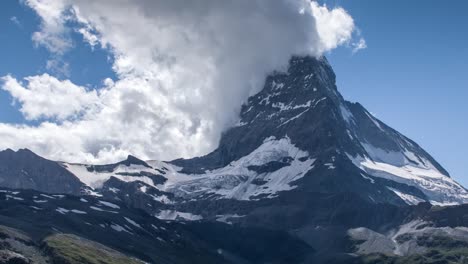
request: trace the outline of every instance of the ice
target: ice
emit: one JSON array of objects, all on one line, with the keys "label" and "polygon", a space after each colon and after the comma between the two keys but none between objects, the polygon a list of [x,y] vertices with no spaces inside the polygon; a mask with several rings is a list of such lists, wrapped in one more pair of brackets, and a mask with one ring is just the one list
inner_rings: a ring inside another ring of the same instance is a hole
[{"label": "ice", "polygon": [[374,118],[372,114],[371,114],[367,111],[365,111],[366,114],[369,118],[374,124],[378,129],[384,132],[385,132],[385,131],[379,122],[379,121]]},{"label": "ice", "polygon": [[151,196],[153,199],[154,200],[164,204],[172,204],[173,202],[165,195],[155,196],[157,195],[151,195]]},{"label": "ice", "polygon": [[141,228],[142,228],[140,225],[131,219],[126,217],[123,218],[129,223],[136,227]]},{"label": "ice", "polygon": [[426,201],[422,199],[412,195],[404,193],[398,190],[393,188],[387,187],[389,189],[399,196],[402,200],[404,200],[407,204],[412,205],[416,205],[420,203]]},{"label": "ice", "polygon": [[71,210],[68,210],[64,208],[59,207],[55,210],[58,212],[62,214],[65,214],[69,212]]},{"label": "ice", "polygon": [[[189,175],[168,176],[168,182],[165,187],[167,191],[172,192],[180,196],[196,196],[205,193],[211,193],[219,195],[221,197],[242,200],[250,200],[257,196],[262,195],[266,198],[272,198],[276,196],[278,192],[291,190],[297,187],[292,183],[303,177],[308,171],[312,169],[315,159],[308,158],[308,153],[299,149],[293,145],[288,137],[277,139],[273,136],[264,140],[262,145],[248,155],[232,162],[226,167],[211,171],[207,171],[205,174]],[[291,158],[291,164],[275,171],[258,174],[254,171],[249,170],[248,167],[253,165],[258,166],[264,165],[270,162],[277,162],[285,158]],[[178,182],[172,182],[172,178],[178,178]],[[255,184],[260,181],[262,184]]]},{"label": "ice", "polygon": [[[350,123],[354,122],[354,117],[350,110],[344,105],[342,104],[340,104],[340,110],[343,118],[348,124],[352,124]],[[350,136],[351,138],[353,137],[351,136]],[[349,130],[348,131],[349,133]]]},{"label": "ice", "polygon": [[25,200],[22,198],[9,195],[4,196],[6,197],[6,200],[12,199],[15,200],[21,201]]},{"label": "ice", "polygon": [[369,177],[362,173],[361,174],[361,175],[364,179],[369,180],[373,185],[375,182],[375,180]]},{"label": "ice", "polygon": [[108,188],[108,190],[114,193],[118,193],[120,190],[116,188],[112,187]]},{"label": "ice", "polygon": [[103,212],[106,211],[102,209],[94,206],[90,206],[90,208],[97,211],[101,211]]},{"label": "ice", "polygon": [[[412,186],[416,187],[422,191],[429,199],[434,204],[443,204],[447,205],[464,203],[468,202],[468,192],[459,184],[449,177],[437,170],[429,161],[419,158],[419,163],[410,162],[407,158],[409,152],[407,149],[404,153],[387,151],[377,148],[369,144],[361,143],[369,154],[369,157],[358,156],[354,157],[348,154],[348,158],[359,168],[369,175],[390,180]],[[410,197],[405,196],[405,201],[409,202]]]},{"label": "ice", "polygon": [[101,208],[93,206],[90,206],[91,209],[97,211],[110,213],[114,213],[115,214],[119,212],[105,210]]},{"label": "ice", "polygon": [[293,110],[301,108],[308,108],[311,106],[312,102],[312,101],[309,100],[307,103],[293,106],[292,107],[291,103],[287,105],[283,104],[285,103],[280,102],[272,104],[272,107],[281,109],[280,110],[280,111],[284,111]]},{"label": "ice", "polygon": [[109,226],[114,230],[118,232],[126,232],[131,233],[123,227],[117,224],[114,224],[114,223]]},{"label": "ice", "polygon": [[195,215],[190,213],[174,211],[175,210],[163,210],[154,216],[157,218],[161,220],[176,220],[180,218],[190,221],[197,221],[203,219],[203,217],[198,215]]},{"label": "ice", "polygon": [[103,201],[99,201],[99,204],[101,204],[108,207],[115,209],[120,209],[120,206],[116,205],[112,203]]},{"label": "ice", "polygon": [[232,225],[232,222],[227,219],[237,218],[246,217],[236,214],[229,214],[227,215],[217,215],[216,217],[216,221],[224,223],[231,225]]},{"label": "ice", "polygon": [[133,182],[138,181],[143,182],[148,185],[155,187],[153,182],[150,177],[142,176],[131,176],[119,175],[121,174],[143,172],[141,171],[149,172],[154,174],[158,174],[157,170],[140,165],[129,165],[131,166],[120,165],[111,172],[91,172],[87,170],[87,165],[79,164],[70,164],[64,163],[63,166],[69,171],[77,177],[78,177],[81,182],[94,189],[102,188],[103,184],[107,181],[112,177],[114,177],[122,181],[129,182]]},{"label": "ice", "polygon": [[326,167],[330,170],[336,169],[336,166],[332,163],[327,163],[323,165],[328,166]]},{"label": "ice", "polygon": [[55,197],[48,195],[44,194],[40,194],[40,196],[51,199],[57,199]]},{"label": "ice", "polygon": [[289,119],[278,126],[279,127],[280,127],[288,123],[297,119],[302,116],[302,115],[310,110],[311,109],[306,109],[308,110],[305,110],[297,115]]},{"label": "ice", "polygon": [[77,214],[86,214],[88,213],[80,210],[73,209],[73,210],[70,211]]}]

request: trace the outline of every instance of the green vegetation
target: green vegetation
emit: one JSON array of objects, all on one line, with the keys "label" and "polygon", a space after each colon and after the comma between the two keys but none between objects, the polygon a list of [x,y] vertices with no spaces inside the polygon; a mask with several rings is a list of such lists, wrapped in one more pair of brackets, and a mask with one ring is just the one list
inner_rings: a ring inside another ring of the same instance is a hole
[{"label": "green vegetation", "polygon": [[56,234],[45,239],[44,241],[46,249],[50,254],[54,260],[54,263],[75,264],[140,264],[144,262],[124,255],[101,244],[84,239],[73,235],[63,234]]},{"label": "green vegetation", "polygon": [[4,239],[9,238],[13,239],[27,243],[32,243],[30,238],[25,234],[18,230],[1,225],[0,226],[0,239]]}]

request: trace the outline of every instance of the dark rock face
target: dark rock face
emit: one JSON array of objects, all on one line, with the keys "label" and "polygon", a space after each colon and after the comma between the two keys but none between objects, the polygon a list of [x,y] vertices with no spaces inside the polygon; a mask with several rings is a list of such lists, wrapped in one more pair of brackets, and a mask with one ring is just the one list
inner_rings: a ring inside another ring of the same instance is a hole
[{"label": "dark rock face", "polygon": [[[149,214],[154,214],[160,210],[164,205],[161,200],[156,199],[159,197],[165,196],[167,200],[173,200],[175,196],[171,193],[166,193],[144,183],[136,181],[134,182],[125,182],[113,177],[105,183],[100,192],[107,199],[125,203],[127,206],[144,210]],[[142,189],[146,190],[143,193]]]},{"label": "dark rock face", "polygon": [[11,150],[7,150],[0,152],[0,186],[15,189],[32,189],[50,193],[57,193],[80,194],[85,186],[78,178],[54,161],[47,160],[26,149],[22,149],[16,152]]},{"label": "dark rock face", "polygon": [[118,172],[114,174],[122,176],[141,177],[147,177],[151,179],[154,185],[164,184],[167,180],[165,177],[159,174],[155,174],[150,172],[142,171],[138,172]]},{"label": "dark rock face", "polygon": [[247,168],[256,172],[260,174],[264,173],[273,172],[278,170],[291,164],[292,159],[290,156],[279,161],[272,161],[262,165],[256,165],[248,166]]},{"label": "dark rock face", "polygon": [[[432,157],[415,143],[371,116],[361,105],[345,101],[338,92],[333,71],[325,58],[317,59],[308,57],[304,58],[295,57],[291,61],[287,73],[274,73],[267,78],[264,89],[256,95],[251,97],[243,107],[239,124],[225,132],[222,137],[218,149],[206,156],[187,160],[179,159],[171,163],[183,168],[180,172],[202,174],[205,170],[216,169],[225,166],[231,162],[247,155],[260,146],[267,137],[281,138],[288,137],[295,146],[308,152],[310,156],[317,159],[316,167],[329,163],[334,163],[335,170],[316,172],[301,180],[298,188],[327,193],[353,192],[367,200],[398,204],[402,204],[399,197],[384,184],[373,184],[361,176],[363,172],[359,170],[350,162],[349,157],[370,157],[378,161],[362,143],[368,144],[387,152],[403,153],[408,152],[414,153],[415,162],[423,163],[429,160],[442,174],[449,175]],[[279,163],[249,168],[260,172],[281,167]],[[416,196],[424,200],[426,196],[415,189]]]},{"label": "dark rock face", "polygon": [[[187,160],[176,160],[171,162],[182,167],[188,172],[199,172],[196,168],[212,169],[222,167],[237,159],[248,154],[260,146],[265,139],[271,136],[281,138],[287,135],[304,150],[315,150],[311,155],[321,150],[333,147],[336,142],[321,135],[328,133],[333,126],[332,115],[328,106],[332,104],[337,100],[337,93],[335,83],[335,75],[325,59],[321,60],[310,58],[293,58],[290,63],[290,67],[287,73],[276,73],[269,76],[266,80],[264,89],[256,95],[251,97],[241,110],[241,125],[230,129],[223,134],[218,149],[206,156]],[[278,110],[289,105],[304,107],[293,107],[284,112]],[[301,115],[305,110],[314,108],[314,111],[309,111]],[[291,121],[286,122],[294,117],[298,117]]]},{"label": "dark rock face", "polygon": [[114,164],[102,165],[93,165],[87,166],[87,170],[90,172],[113,172],[118,166],[123,165],[129,167],[127,166],[136,165],[140,165],[147,168],[152,168],[147,163],[131,155],[129,155],[127,159],[123,161]]}]

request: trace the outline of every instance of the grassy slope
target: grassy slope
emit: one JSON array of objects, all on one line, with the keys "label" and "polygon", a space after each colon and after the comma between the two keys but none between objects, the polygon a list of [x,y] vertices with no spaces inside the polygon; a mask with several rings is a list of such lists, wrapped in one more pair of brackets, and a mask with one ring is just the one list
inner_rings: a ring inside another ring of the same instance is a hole
[{"label": "grassy slope", "polygon": [[124,255],[101,244],[85,239],[73,235],[63,234],[58,234],[48,237],[44,241],[47,251],[51,254],[53,259],[59,263],[76,264],[141,264],[142,262]]}]

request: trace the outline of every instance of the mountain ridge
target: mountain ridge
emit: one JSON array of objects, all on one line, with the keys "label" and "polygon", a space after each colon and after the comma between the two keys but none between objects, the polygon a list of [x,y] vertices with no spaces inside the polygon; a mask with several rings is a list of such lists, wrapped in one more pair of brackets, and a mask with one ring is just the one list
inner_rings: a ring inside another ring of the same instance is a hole
[{"label": "mountain ridge", "polygon": [[[453,243],[460,245],[468,241],[468,235],[453,223],[468,226],[464,217],[468,200],[468,191],[454,180],[436,160],[416,143],[376,118],[360,104],[346,101],[339,92],[335,82],[336,77],[326,58],[292,57],[287,72],[274,72],[266,78],[264,88],[242,106],[238,123],[223,133],[217,149],[207,155],[190,159],[178,159],[168,162],[153,160],[144,161],[130,155],[127,159],[113,164],[93,165],[50,161],[24,150],[19,153],[10,151],[0,152],[0,186],[9,187],[19,176],[26,178],[21,172],[24,167],[32,174],[35,168],[54,168],[62,181],[69,185],[78,182],[79,188],[69,193],[90,200],[102,199],[100,210],[105,203],[138,210],[159,223],[180,223],[191,228],[186,235],[196,234],[201,240],[210,245],[205,253],[221,255],[228,263],[256,263],[265,256],[269,261],[277,257],[269,248],[258,253],[243,249],[239,251],[239,235],[260,236],[262,243],[271,238],[291,239],[292,243],[300,242],[299,259],[294,258],[293,263],[352,263],[365,263],[367,256],[378,259],[381,254],[390,254],[396,258],[405,258],[424,249],[433,249],[434,244],[422,240],[442,234],[444,238],[440,243]],[[61,201],[50,200],[48,209],[67,215],[73,213],[72,209],[92,214],[96,209],[72,202],[66,208],[60,205]],[[28,206],[27,198],[6,190],[4,199],[15,206]],[[218,235],[230,229],[229,237],[237,243],[219,241]],[[226,252],[219,248],[210,248],[221,244],[230,248]],[[30,189],[29,185],[15,185],[15,189]],[[61,192],[61,189],[40,189],[44,192]],[[43,174],[36,173],[34,177],[45,179]],[[455,243],[450,234],[459,234]],[[9,175],[4,168],[16,173]],[[220,229],[209,231],[213,225]],[[432,256],[420,255],[426,259]]]},{"label": "mountain ridge", "polygon": [[[468,193],[464,187],[455,182],[440,164],[416,143],[376,118],[360,104],[347,101],[341,96],[336,85],[336,77],[326,58],[300,57],[292,57],[287,72],[274,72],[266,78],[264,88],[258,93],[250,98],[241,108],[240,119],[236,125],[223,133],[218,148],[207,155],[190,159],[178,159],[167,162],[151,161],[157,163],[155,167],[131,155],[125,160],[113,164],[101,165],[74,164],[62,162],[61,165],[88,187],[93,188],[100,187],[111,177],[126,181],[142,181],[164,192],[178,191],[176,184],[185,189],[183,182],[190,183],[190,188],[204,188],[210,193],[210,187],[202,184],[213,185],[208,181],[215,181],[219,184],[227,184],[227,188],[235,187],[253,189],[250,185],[272,190],[266,182],[273,178],[261,177],[263,170],[269,170],[270,176],[277,172],[291,170],[294,166],[305,166],[300,177],[290,176],[289,180],[276,176],[276,181],[284,181],[280,192],[295,189],[293,182],[304,181],[303,177],[316,178],[310,187],[319,191],[340,192],[350,179],[357,176],[362,180],[355,180],[345,190],[360,193],[360,189],[370,189],[368,181],[374,185],[376,179],[386,187],[378,191],[387,193],[382,200],[379,194],[365,195],[373,201],[395,203],[394,199],[400,199],[407,203],[430,201],[437,204],[451,204],[468,202]],[[253,155],[262,156],[258,148],[263,148],[263,152],[277,152],[275,157],[263,157],[264,161],[255,161]],[[308,172],[322,166],[327,167],[327,172],[315,176]],[[342,179],[343,186],[338,185],[322,174],[330,174]],[[236,163],[243,162],[237,171],[229,167]],[[333,171],[338,170],[337,163],[346,168],[338,174]],[[207,179],[198,186],[191,179],[196,181],[203,177]],[[292,157],[294,151],[304,153],[296,159]],[[347,161],[360,170],[351,169]],[[250,193],[267,193],[261,190]],[[216,195],[217,191],[212,189],[211,194]],[[309,162],[305,165],[307,155]],[[229,178],[233,174],[240,173]]]}]

